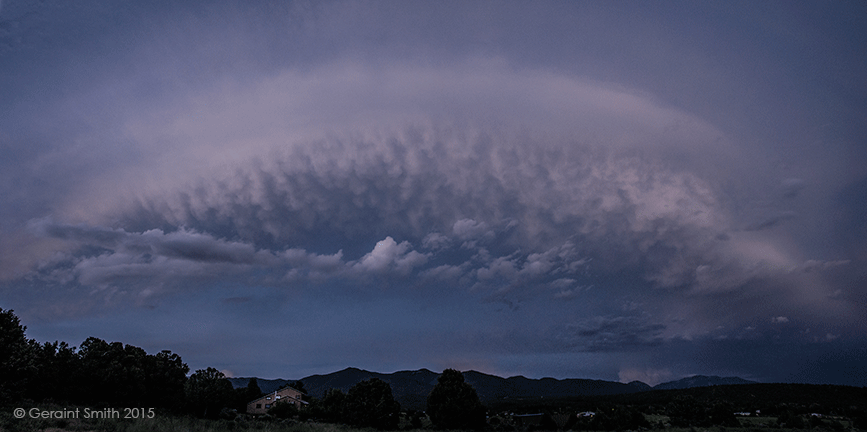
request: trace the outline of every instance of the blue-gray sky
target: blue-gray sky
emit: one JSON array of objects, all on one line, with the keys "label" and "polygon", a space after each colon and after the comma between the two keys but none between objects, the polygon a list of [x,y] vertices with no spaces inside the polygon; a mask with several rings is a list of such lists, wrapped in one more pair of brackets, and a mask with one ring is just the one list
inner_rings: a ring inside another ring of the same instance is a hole
[{"label": "blue-gray sky", "polygon": [[867,11],[865,2],[414,2],[46,1],[2,0],[0,18],[0,307],[17,311],[32,338],[78,344],[89,336],[178,353],[195,369],[212,366],[237,376],[297,378],[352,366],[383,372],[421,368],[474,370],[505,376],[640,380],[653,384],[694,374],[736,375],[765,382],[867,384]]}]

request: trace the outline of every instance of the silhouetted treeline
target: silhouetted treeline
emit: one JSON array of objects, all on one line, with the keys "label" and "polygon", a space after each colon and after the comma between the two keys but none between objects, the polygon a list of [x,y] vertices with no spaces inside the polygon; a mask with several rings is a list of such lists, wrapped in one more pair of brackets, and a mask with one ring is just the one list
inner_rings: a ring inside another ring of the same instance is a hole
[{"label": "silhouetted treeline", "polygon": [[[77,348],[64,342],[42,343],[26,338],[25,328],[12,311],[0,309],[0,407],[47,402],[103,407],[141,407],[161,409],[167,412],[215,418],[227,407],[244,413],[247,403],[260,396],[261,392],[254,378],[246,387],[235,389],[222,373],[213,368],[198,370],[188,376],[189,368],[178,355],[166,350],[150,355],[140,348],[90,337]],[[655,390],[621,395],[505,401],[490,407],[492,412],[544,413],[541,423],[532,427],[537,429],[606,430],[630,430],[665,427],[661,420],[651,424],[646,420],[646,415],[658,415],[674,427],[739,426],[735,412],[761,412],[762,417],[775,417],[777,426],[796,429],[807,428],[843,431],[841,420],[848,419],[854,429],[867,430],[867,388],[833,385],[783,384],[742,384],[674,390]],[[390,385],[377,378],[358,383],[347,392],[332,389],[320,399],[311,399],[306,409],[297,412],[292,404],[276,404],[272,416],[312,418],[364,427],[392,429],[397,425],[400,407],[393,397]],[[459,371],[446,370],[428,400],[427,410],[435,427],[482,428],[484,423],[453,423],[454,418],[466,420],[471,414],[484,414],[474,389],[464,382]],[[420,425],[420,413],[411,413],[412,425]],[[297,382],[292,385],[303,392],[303,383]],[[575,416],[580,412],[590,412],[594,415]],[[506,430],[506,424],[502,423],[496,428]]]},{"label": "silhouetted treeline", "polygon": [[[347,424],[358,427],[372,427],[383,430],[393,430],[397,428],[400,417],[400,404],[394,400],[390,384],[377,378],[371,378],[354,384],[346,393],[339,389],[329,389],[320,399],[312,398],[306,410],[298,411],[292,404],[278,404],[268,413],[280,417],[290,417],[297,416],[302,419],[312,418],[321,421]],[[427,397],[427,414],[436,429],[465,430],[481,430],[487,426],[485,417],[486,409],[480,402],[475,389],[465,381],[461,373],[453,369],[446,369],[440,376],[437,383]],[[422,413],[409,410],[406,414],[411,428],[420,428]]]},{"label": "silhouetted treeline", "polygon": [[[594,412],[593,416],[571,419],[565,429],[582,430],[621,430],[648,427],[637,414],[666,416],[671,427],[693,427],[726,426],[736,427],[744,424],[735,416],[735,412],[748,412],[755,416],[758,411],[762,417],[777,417],[776,425],[794,429],[817,427],[832,430],[840,424],[834,419],[841,418],[851,420],[854,428],[867,431],[867,388],[833,385],[791,384],[742,384],[702,387],[674,390],[655,390],[628,394],[588,397],[560,398],[529,401],[508,401],[493,405],[492,409],[499,412],[534,413],[563,413]],[[650,424],[649,427],[658,428],[662,424]]]},{"label": "silhouetted treeline", "polygon": [[371,427],[383,430],[394,430],[398,424],[400,412],[400,404],[395,401],[389,384],[377,378],[373,378],[357,383],[346,393],[338,389],[331,389],[320,399],[313,398],[305,412],[299,412],[290,404],[279,404],[268,413],[286,417],[300,414],[302,418],[314,418],[321,421],[349,424],[358,427]]},{"label": "silhouetted treeline", "polygon": [[[779,417],[787,414],[801,416],[817,413],[829,416],[841,416],[853,419],[863,428],[867,426],[862,419],[867,411],[867,388],[835,385],[783,384],[754,384],[702,387],[680,390],[653,391],[626,395],[616,398],[617,401],[644,407],[645,412],[669,415],[683,419],[706,417],[714,407],[733,412],[753,412],[760,411],[763,416]],[[690,425],[702,426],[694,421],[689,421]],[[692,415],[688,413],[700,411],[704,413]]]},{"label": "silhouetted treeline", "polygon": [[178,355],[166,350],[150,355],[141,348],[116,342],[109,342],[93,337],[86,339],[77,349],[64,342],[42,343],[26,338],[25,329],[13,311],[0,309],[0,406],[24,401],[65,403],[95,407],[143,407],[161,409],[177,413],[189,413],[202,417],[215,417],[226,407],[244,410],[247,402],[261,395],[257,385],[235,390],[222,373],[213,368],[199,370],[188,377],[189,368]]}]

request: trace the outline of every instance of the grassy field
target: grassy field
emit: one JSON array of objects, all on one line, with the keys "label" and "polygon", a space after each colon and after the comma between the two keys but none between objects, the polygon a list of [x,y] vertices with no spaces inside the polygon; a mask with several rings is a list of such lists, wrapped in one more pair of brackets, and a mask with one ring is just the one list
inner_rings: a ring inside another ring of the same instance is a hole
[{"label": "grassy field", "polygon": [[[342,425],[311,422],[300,422],[291,420],[263,419],[244,416],[239,416],[234,420],[209,420],[158,413],[153,419],[99,419],[15,418],[10,409],[0,413],[0,432],[36,431],[53,432],[95,432],[109,431],[132,432],[207,432],[252,431],[287,432],[376,432],[372,429],[360,429]],[[756,432],[760,431],[791,432],[809,430],[815,432],[825,431],[832,432],[830,428],[785,429],[777,427],[777,419],[773,417],[737,417],[742,427],[670,428],[658,429],[657,425],[668,423],[668,417],[663,415],[646,415],[647,419],[653,426],[653,430],[662,430],[666,432]],[[408,419],[402,416],[399,430],[410,430]],[[420,431],[432,431],[429,421],[425,418]],[[840,420],[846,431],[853,431],[850,421]],[[490,431],[505,432],[511,428],[501,427]],[[515,432],[521,432],[525,429],[517,428]],[[61,409],[49,406],[45,409]]]},{"label": "grassy field", "polygon": [[[372,429],[361,429],[327,423],[301,422],[293,420],[261,419],[244,416],[240,416],[234,420],[212,420],[159,414],[150,419],[70,419],[14,418],[10,412],[2,412],[0,416],[0,432],[36,431],[55,432],[92,432],[113,431],[122,432],[209,432],[240,431],[297,432],[377,432]],[[405,430],[408,421],[402,420],[400,427]]]},{"label": "grassy field", "polygon": [[258,431],[283,432],[348,432],[353,429],[344,426],[328,424],[254,420],[235,421],[231,420],[209,420],[186,417],[160,416],[151,419],[128,420],[124,419],[102,419],[96,420],[74,419],[26,419],[3,418],[0,428],[3,432],[32,431],[59,432],[112,431],[127,432],[173,432],[177,431],[190,432]]},{"label": "grassy field", "polygon": [[[163,417],[154,419],[134,420],[97,420],[93,421],[52,419],[22,419],[4,423],[0,430],[5,431],[81,432],[90,431],[161,432],[207,432],[252,431],[287,432],[376,432],[372,429],[359,429],[346,426],[322,423],[310,423],[252,420],[241,421],[219,420],[208,420],[180,417]],[[755,432],[760,431],[791,432],[810,430],[816,431],[821,429],[785,429],[767,426],[772,418],[758,418],[756,422],[741,422],[742,427],[674,428],[665,428],[665,432]]]}]

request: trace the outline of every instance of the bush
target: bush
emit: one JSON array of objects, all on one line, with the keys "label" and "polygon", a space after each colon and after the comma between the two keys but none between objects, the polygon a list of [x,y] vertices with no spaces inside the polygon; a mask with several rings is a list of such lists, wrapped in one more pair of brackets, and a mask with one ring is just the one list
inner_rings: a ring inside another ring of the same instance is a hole
[{"label": "bush", "polygon": [[268,410],[268,414],[280,419],[288,419],[293,418],[299,415],[299,409],[293,403],[283,402],[277,402]]}]

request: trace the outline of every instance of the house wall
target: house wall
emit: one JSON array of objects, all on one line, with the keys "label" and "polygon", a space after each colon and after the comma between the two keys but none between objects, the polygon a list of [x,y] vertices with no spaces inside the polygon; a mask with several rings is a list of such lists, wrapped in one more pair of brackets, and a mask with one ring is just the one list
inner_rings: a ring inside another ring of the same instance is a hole
[{"label": "house wall", "polygon": [[247,404],[247,413],[252,414],[264,414],[277,403],[293,403],[299,408],[303,407],[302,397],[303,393],[290,387],[288,387],[265,395]]}]

